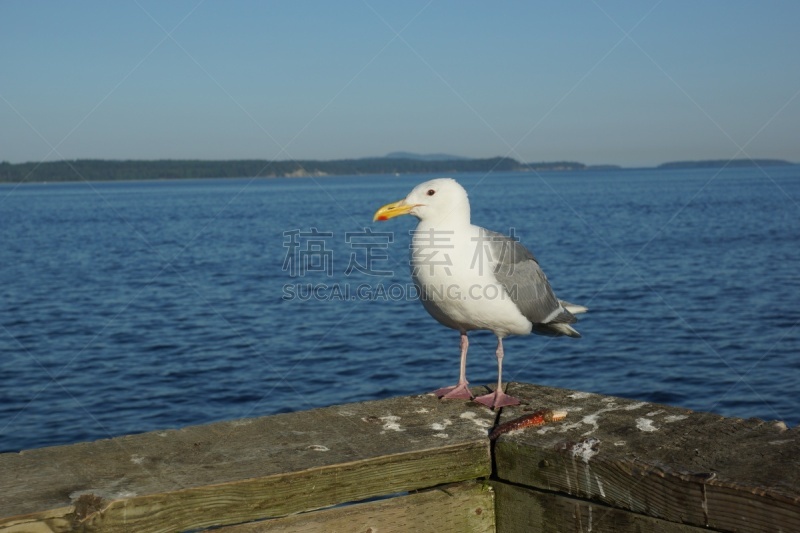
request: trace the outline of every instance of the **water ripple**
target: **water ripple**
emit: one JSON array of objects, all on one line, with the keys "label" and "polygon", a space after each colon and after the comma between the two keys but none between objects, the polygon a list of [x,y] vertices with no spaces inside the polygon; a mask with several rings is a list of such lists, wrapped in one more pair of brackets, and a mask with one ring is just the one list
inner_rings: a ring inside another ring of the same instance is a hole
[{"label": "water ripple", "polygon": [[[408,233],[414,221],[401,219],[381,226],[370,223],[374,208],[402,196],[424,176],[279,180],[216,180],[184,182],[24,185],[2,191],[10,196],[0,206],[0,451],[28,448],[427,391],[457,380],[459,335],[435,323],[414,300],[283,299],[284,286],[298,283],[383,286],[408,284]],[[709,171],[560,173],[536,175],[459,176],[471,194],[474,222],[505,233],[511,228],[535,252],[559,295],[592,308],[579,324],[583,339],[508,338],[505,378],[716,411],[728,415],[800,422],[796,390],[800,390],[800,312],[794,304],[800,295],[797,206],[784,193],[800,198],[800,171],[793,167],[769,171],[780,189],[747,168],[727,171],[709,183]],[[311,230],[330,232],[331,270],[292,277],[285,269],[287,230]],[[394,234],[384,266],[390,276],[343,275],[353,250],[344,235],[366,227]],[[494,340],[489,333],[471,334],[469,378],[473,385],[495,381]]]}]

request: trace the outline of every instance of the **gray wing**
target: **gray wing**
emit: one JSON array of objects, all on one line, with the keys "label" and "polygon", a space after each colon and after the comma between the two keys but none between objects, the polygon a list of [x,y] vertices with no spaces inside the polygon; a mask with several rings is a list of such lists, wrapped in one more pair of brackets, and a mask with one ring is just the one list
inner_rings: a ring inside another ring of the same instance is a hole
[{"label": "gray wing", "polygon": [[544,273],[532,253],[519,242],[501,234],[487,230],[483,230],[491,255],[495,277],[504,287],[524,316],[533,323],[535,331],[540,334],[551,335],[571,334],[573,328],[557,326],[575,323],[577,319],[573,314],[567,311],[555,295]]}]

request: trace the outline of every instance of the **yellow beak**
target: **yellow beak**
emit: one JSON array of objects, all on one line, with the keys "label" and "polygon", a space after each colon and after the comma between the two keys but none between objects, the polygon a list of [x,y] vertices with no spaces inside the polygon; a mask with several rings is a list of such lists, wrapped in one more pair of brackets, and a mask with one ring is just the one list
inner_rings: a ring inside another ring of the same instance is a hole
[{"label": "yellow beak", "polygon": [[396,202],[385,205],[377,210],[373,218],[373,221],[384,221],[402,215],[408,214],[415,206],[406,203],[404,199]]}]

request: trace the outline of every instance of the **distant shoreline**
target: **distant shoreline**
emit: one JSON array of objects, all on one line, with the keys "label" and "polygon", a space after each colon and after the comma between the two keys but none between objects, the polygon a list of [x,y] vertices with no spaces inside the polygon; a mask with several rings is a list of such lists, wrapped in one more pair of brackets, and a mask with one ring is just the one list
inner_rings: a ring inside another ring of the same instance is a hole
[{"label": "distant shoreline", "polygon": [[0,162],[0,183],[31,183],[87,181],[133,181],[179,179],[268,177],[311,177],[357,175],[423,174],[428,173],[455,174],[466,172],[539,172],[619,170],[672,170],[706,168],[730,168],[791,166],[796,164],[784,160],[768,159],[711,160],[666,162],[655,167],[627,168],[616,165],[589,165],[569,161],[524,163],[511,158],[501,157],[482,159],[452,158],[436,159],[408,154],[409,157],[392,157],[320,161],[316,160],[295,161],[241,160],[67,160],[39,163],[14,163]]},{"label": "distant shoreline", "polygon": [[658,165],[655,169],[712,168],[731,168],[754,167],[792,166],[797,164],[783,160],[773,159],[739,159],[737,160],[711,160],[683,161],[669,162]]}]

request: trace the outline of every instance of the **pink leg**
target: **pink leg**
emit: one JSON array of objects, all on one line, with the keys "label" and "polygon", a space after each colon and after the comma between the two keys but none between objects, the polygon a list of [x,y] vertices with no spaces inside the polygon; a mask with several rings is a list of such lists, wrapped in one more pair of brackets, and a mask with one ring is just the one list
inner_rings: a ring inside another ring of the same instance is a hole
[{"label": "pink leg", "polygon": [[518,399],[506,394],[502,388],[502,362],[504,354],[502,343],[502,338],[498,336],[498,343],[496,352],[496,356],[498,365],[498,382],[495,391],[489,394],[483,395],[475,398],[475,401],[485,405],[493,409],[507,406],[511,406],[521,404]]},{"label": "pink leg", "polygon": [[466,379],[466,361],[468,346],[469,344],[466,332],[462,332],[460,345],[461,349],[460,377],[457,385],[438,389],[432,393],[440,398],[453,399],[471,399],[472,395],[468,387],[468,383]]}]

